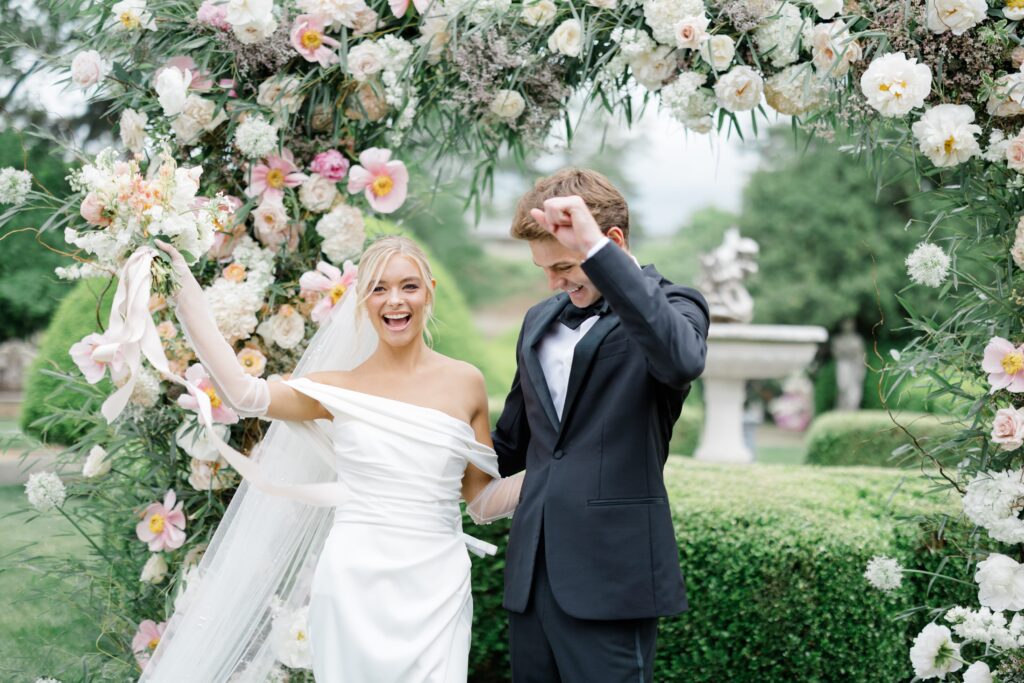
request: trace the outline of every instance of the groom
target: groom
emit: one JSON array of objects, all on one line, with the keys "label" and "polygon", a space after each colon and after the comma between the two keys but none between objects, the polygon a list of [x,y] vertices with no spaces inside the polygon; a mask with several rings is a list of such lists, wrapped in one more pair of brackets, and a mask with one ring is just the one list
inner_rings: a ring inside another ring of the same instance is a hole
[{"label": "groom", "polygon": [[671,432],[691,384],[703,371],[709,322],[707,303],[697,290],[668,283],[650,266],[641,268],[628,251],[629,221],[627,202],[605,177],[594,171],[570,168],[541,179],[520,200],[510,234],[528,242],[534,261],[559,293],[527,311],[517,346],[517,372],[493,437],[503,477],[526,469],[526,477],[512,526],[506,561],[504,606],[510,613],[510,645],[514,683],[651,683],[658,617],[676,614],[688,608],[663,475]]}]

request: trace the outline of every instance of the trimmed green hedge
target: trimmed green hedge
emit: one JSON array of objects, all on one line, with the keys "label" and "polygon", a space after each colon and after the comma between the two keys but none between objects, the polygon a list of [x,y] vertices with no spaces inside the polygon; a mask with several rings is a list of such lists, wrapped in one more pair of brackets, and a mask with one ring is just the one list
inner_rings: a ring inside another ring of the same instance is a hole
[{"label": "trimmed green hedge", "polygon": [[[918,604],[944,605],[975,600],[977,589],[937,580],[932,596],[926,594],[928,580],[910,574],[892,595],[873,590],[862,576],[867,560],[880,553],[900,560],[906,567],[936,571],[942,559],[927,550],[924,533],[916,526],[895,521],[893,517],[947,509],[956,514],[956,500],[926,493],[928,483],[917,479],[903,482],[900,473],[881,469],[826,469],[776,465],[720,466],[674,457],[667,463],[666,474],[691,611],[661,621],[654,680],[693,683],[890,683],[913,678],[908,655],[911,641],[927,620],[923,617],[895,621],[896,613]],[[471,680],[477,683],[508,681],[507,617],[500,605],[508,522],[477,528],[467,520],[465,530],[500,546],[499,557],[474,561],[473,580],[475,606]],[[965,571],[958,578],[970,580]]]},{"label": "trimmed green hedge", "polygon": [[[78,373],[77,369],[68,352],[70,346],[86,335],[101,329],[97,321],[97,303],[100,302],[99,318],[106,326],[114,290],[105,279],[91,279],[78,282],[62,300],[42,339],[38,355],[29,369],[20,416],[20,425],[23,432],[53,444],[72,444],[81,436],[87,426],[72,419],[49,422],[44,425],[35,424],[37,420],[49,417],[58,412],[75,411],[92,404],[87,396],[67,389],[67,384],[59,378],[43,372]],[[95,387],[106,395],[114,389],[108,379],[104,379]]]},{"label": "trimmed green hedge", "polygon": [[[820,416],[814,420],[808,433],[806,463],[831,466],[838,465],[865,465],[897,467],[906,463],[907,459],[919,457],[916,451],[893,456],[893,450],[912,443],[910,437],[894,423],[888,412],[879,410],[863,410],[850,412],[833,411]],[[959,430],[950,417],[939,416],[918,412],[902,412],[893,414],[897,421],[921,443],[949,438]]]},{"label": "trimmed green hedge", "polygon": [[674,427],[669,447],[669,453],[675,455],[692,456],[698,447],[703,425],[704,411],[700,405],[693,405],[688,398]]}]

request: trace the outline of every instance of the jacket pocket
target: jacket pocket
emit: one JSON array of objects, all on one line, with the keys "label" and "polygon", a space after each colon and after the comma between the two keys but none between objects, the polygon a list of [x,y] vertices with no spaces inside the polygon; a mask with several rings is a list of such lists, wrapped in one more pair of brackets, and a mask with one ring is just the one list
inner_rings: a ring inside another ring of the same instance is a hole
[{"label": "jacket pocket", "polygon": [[592,499],[587,501],[587,506],[614,506],[637,505],[658,505],[666,503],[666,498],[661,496],[655,497],[620,498],[610,499]]}]

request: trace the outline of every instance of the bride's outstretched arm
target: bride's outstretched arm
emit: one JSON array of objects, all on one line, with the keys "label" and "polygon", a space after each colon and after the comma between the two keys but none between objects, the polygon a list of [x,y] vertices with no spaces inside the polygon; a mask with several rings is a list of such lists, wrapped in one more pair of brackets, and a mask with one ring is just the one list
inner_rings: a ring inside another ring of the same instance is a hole
[{"label": "bride's outstretched arm", "polygon": [[188,340],[200,361],[207,371],[221,398],[241,415],[300,421],[321,418],[330,419],[330,415],[318,401],[302,394],[281,382],[270,382],[247,374],[242,369],[233,350],[219,331],[212,313],[206,301],[201,287],[181,255],[174,247],[158,241],[157,246],[170,255],[175,278],[179,288],[172,301],[176,315]]},{"label": "bride's outstretched arm", "polygon": [[[504,478],[494,478],[470,463],[463,478],[462,493],[463,499],[467,501],[466,511],[476,524],[486,524],[499,519],[511,516],[518,504],[525,471],[521,471],[512,476]],[[476,386],[474,393],[477,397],[477,405],[471,425],[479,442],[488,446],[492,446],[486,391],[482,376],[475,378]]]}]

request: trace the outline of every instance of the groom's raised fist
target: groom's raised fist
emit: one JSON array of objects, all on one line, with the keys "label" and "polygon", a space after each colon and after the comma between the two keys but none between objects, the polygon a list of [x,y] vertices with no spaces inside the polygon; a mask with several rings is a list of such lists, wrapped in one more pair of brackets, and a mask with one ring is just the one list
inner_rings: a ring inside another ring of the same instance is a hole
[{"label": "groom's raised fist", "polygon": [[543,204],[543,209],[531,209],[531,215],[543,228],[549,232],[566,248],[586,255],[590,249],[600,241],[603,236],[602,231],[581,196],[572,195],[548,198]]}]

